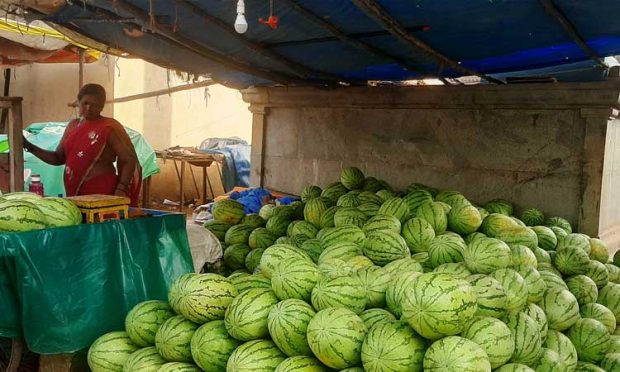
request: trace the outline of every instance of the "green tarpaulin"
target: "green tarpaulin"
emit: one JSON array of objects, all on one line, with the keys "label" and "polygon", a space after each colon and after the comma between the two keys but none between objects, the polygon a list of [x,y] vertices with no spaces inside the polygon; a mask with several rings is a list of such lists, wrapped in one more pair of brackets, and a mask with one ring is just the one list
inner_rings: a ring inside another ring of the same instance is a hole
[{"label": "green tarpaulin", "polygon": [[172,280],[182,274],[193,270],[192,260],[187,238],[185,216],[178,214],[161,214],[148,217],[20,233],[0,233],[0,337],[23,336],[30,350],[42,354],[52,354],[74,352],[89,346],[99,336],[110,331],[123,329],[125,315],[136,303],[149,299],[167,299],[167,290]]}]

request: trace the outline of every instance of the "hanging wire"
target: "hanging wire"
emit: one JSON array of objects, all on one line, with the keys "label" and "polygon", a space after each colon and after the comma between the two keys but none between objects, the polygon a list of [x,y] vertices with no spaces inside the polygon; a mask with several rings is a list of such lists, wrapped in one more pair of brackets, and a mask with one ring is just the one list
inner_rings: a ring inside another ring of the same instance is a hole
[{"label": "hanging wire", "polygon": [[173,32],[177,32],[179,24],[179,4],[180,0],[176,0],[175,5],[175,21],[173,27]]},{"label": "hanging wire", "polygon": [[154,10],[154,4],[153,0],[149,0],[149,28],[154,31],[156,22]]}]

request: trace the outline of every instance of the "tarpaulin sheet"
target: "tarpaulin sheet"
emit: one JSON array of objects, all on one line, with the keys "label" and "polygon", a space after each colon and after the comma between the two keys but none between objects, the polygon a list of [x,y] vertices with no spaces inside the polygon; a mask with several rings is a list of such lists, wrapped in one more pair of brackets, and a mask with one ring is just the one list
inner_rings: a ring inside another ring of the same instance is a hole
[{"label": "tarpaulin sheet", "polygon": [[19,233],[0,234],[0,337],[23,336],[30,350],[42,354],[52,354],[74,352],[89,346],[95,339],[106,332],[123,329],[125,315],[136,303],[149,299],[167,299],[167,291],[172,280],[184,273],[194,271],[187,237],[185,216],[178,214],[163,214],[149,217]]}]

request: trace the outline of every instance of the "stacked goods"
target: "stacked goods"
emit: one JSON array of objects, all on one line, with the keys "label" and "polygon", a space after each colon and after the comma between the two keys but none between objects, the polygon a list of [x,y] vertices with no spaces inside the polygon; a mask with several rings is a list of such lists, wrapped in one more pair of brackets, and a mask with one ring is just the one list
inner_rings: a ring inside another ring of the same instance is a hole
[{"label": "stacked goods", "polygon": [[302,202],[287,206],[266,205],[257,216],[243,216],[243,208],[233,200],[216,203],[215,220],[204,225],[228,246],[223,260],[227,277],[216,274],[184,274],[171,285],[168,302],[150,301],[138,305],[127,315],[126,332],[114,332],[97,339],[89,351],[89,363],[94,372],[123,371],[341,371],[620,371],[620,331],[617,326],[620,309],[620,253],[612,258],[604,242],[574,231],[568,221],[558,217],[546,217],[540,210],[529,208],[515,217],[515,207],[504,199],[495,199],[480,207],[456,191],[441,191],[416,183],[400,194],[380,179],[366,178],[359,169],[347,168],[339,181],[324,188],[309,185],[302,193]]},{"label": "stacked goods", "polygon": [[36,194],[27,192],[16,192],[0,196],[0,232],[20,232],[36,230],[54,227],[72,226],[81,224],[82,220],[82,216],[80,211],[73,203],[66,199],[55,197],[42,197]]}]

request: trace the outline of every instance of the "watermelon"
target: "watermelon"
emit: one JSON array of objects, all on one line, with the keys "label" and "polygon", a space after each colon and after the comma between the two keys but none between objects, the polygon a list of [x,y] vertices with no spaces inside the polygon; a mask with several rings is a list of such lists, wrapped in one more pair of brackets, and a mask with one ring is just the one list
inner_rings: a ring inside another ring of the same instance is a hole
[{"label": "watermelon", "polygon": [[578,363],[577,361],[575,372],[605,372],[605,370],[593,364],[579,361]]},{"label": "watermelon", "polygon": [[364,191],[357,195],[360,202],[360,204],[375,204],[380,206],[383,202],[383,200],[374,193],[369,191]]},{"label": "watermelon", "polygon": [[620,263],[620,249],[618,252],[617,250],[613,256],[613,262],[615,265],[619,265]]},{"label": "watermelon", "polygon": [[345,262],[352,268],[353,272],[355,272],[359,270],[364,270],[375,265],[374,264],[368,257],[361,255],[359,256],[356,256],[349,259]]},{"label": "watermelon", "polygon": [[520,311],[525,306],[529,293],[527,289],[526,284],[522,276],[512,269],[499,269],[490,274],[489,275],[495,279],[501,284],[505,291],[507,296],[506,310],[513,311]]},{"label": "watermelon", "polygon": [[288,227],[291,221],[287,216],[281,215],[274,215],[268,220],[266,224],[266,228],[273,236],[277,237],[281,237],[285,235]]},{"label": "watermelon", "polygon": [[348,193],[339,197],[336,203],[337,206],[342,207],[355,207],[360,206],[361,202],[357,194],[352,193]]},{"label": "watermelon", "polygon": [[278,264],[272,274],[271,281],[273,291],[279,300],[291,299],[299,299],[309,301],[311,296],[312,291],[321,276],[320,271],[315,263],[305,260],[301,260],[296,257],[293,257],[283,260]]},{"label": "watermelon", "polygon": [[378,212],[379,215],[384,215],[393,216],[397,218],[402,224],[408,218],[411,212],[407,203],[402,199],[397,197],[393,197],[385,201],[381,206]]},{"label": "watermelon", "polygon": [[0,232],[20,232],[44,229],[48,227],[48,223],[47,219],[42,211],[38,209],[36,205],[27,201],[17,200],[5,200],[0,202]]},{"label": "watermelon", "polygon": [[365,241],[366,237],[364,233],[359,227],[350,225],[345,226],[337,227],[332,228],[321,236],[317,235],[317,236],[325,248],[335,243],[347,241],[348,242],[352,242],[357,244],[361,244]]},{"label": "watermelon", "polygon": [[262,206],[259,211],[259,216],[265,220],[267,220],[271,218],[273,214],[273,209],[274,211],[275,205],[273,204],[266,204]]},{"label": "watermelon", "polygon": [[274,245],[278,244],[282,244],[289,245],[295,247],[294,242],[289,238],[285,236],[281,236],[274,241]]},{"label": "watermelon", "polygon": [[191,352],[194,362],[203,370],[207,372],[216,372],[225,371],[227,361],[232,353],[241,343],[230,336],[227,331],[225,326],[225,322],[221,320],[215,320],[207,323],[198,328],[195,332],[191,340]]},{"label": "watermelon", "polygon": [[229,228],[233,226],[233,225],[225,222],[213,220],[209,220],[202,225],[217,237],[217,239],[223,242],[225,238],[225,235]]},{"label": "watermelon", "polygon": [[245,266],[246,269],[250,272],[254,272],[259,265],[260,265],[260,261],[263,253],[264,253],[265,249],[261,248],[255,248],[257,249],[252,249],[247,255],[244,262]]},{"label": "watermelon", "polygon": [[486,203],[484,207],[490,213],[497,213],[502,214],[508,216],[512,216],[513,212],[513,208],[512,204],[508,201],[503,199],[495,199]]},{"label": "watermelon", "polygon": [[271,278],[273,272],[276,268],[278,264],[286,258],[295,257],[301,260],[311,261],[310,257],[304,252],[293,246],[285,244],[275,244],[266,249],[261,258],[259,267],[263,275],[268,278]]},{"label": "watermelon", "polygon": [[260,227],[253,230],[248,237],[248,244],[251,249],[265,249],[274,244],[276,238],[269,230],[265,228]]},{"label": "watermelon", "polygon": [[367,215],[363,212],[354,207],[342,207],[335,212],[334,217],[334,223],[335,227],[339,227],[343,226],[350,225],[356,226],[360,228],[364,226],[364,225],[368,219]]},{"label": "watermelon", "polygon": [[382,189],[378,191],[377,190],[376,195],[381,199],[382,203],[394,197],[395,197],[394,191],[386,189]]},{"label": "watermelon", "polygon": [[240,223],[243,224],[252,226],[255,229],[260,227],[265,226],[266,222],[267,221],[260,216],[261,215],[255,214],[246,214],[242,219]]},{"label": "watermelon", "polygon": [[579,359],[587,362],[596,363],[602,360],[610,346],[610,335],[606,327],[602,323],[594,319],[586,318],[577,320],[572,327],[568,330],[566,334],[573,344],[577,352]]},{"label": "watermelon", "polygon": [[386,304],[391,313],[400,318],[402,314],[402,302],[406,291],[413,287],[413,285],[417,279],[423,273],[411,271],[406,271],[408,272],[395,273],[388,285],[386,289]]},{"label": "watermelon", "polygon": [[521,214],[521,220],[528,226],[534,226],[543,225],[545,218],[543,212],[535,208],[530,208],[525,210]]},{"label": "watermelon", "polygon": [[436,234],[441,234],[447,230],[448,222],[447,213],[445,209],[440,202],[433,202],[424,204],[418,208],[415,212],[416,217],[426,220],[433,228]]},{"label": "watermelon", "polygon": [[296,208],[291,204],[289,205],[276,205],[273,209],[271,218],[279,216],[283,218],[288,220],[292,220],[297,218],[296,214],[297,214]]},{"label": "watermelon", "polygon": [[407,187],[406,192],[410,193],[416,190],[424,190],[430,193],[432,197],[435,197],[438,193],[439,191],[435,188],[428,186],[424,184],[414,182]]},{"label": "watermelon", "polygon": [[448,214],[448,224],[450,229],[455,232],[463,235],[472,233],[478,230],[482,223],[482,219],[479,210],[469,203],[459,203],[461,204],[454,205]]},{"label": "watermelon", "polygon": [[497,213],[492,213],[484,219],[480,229],[482,232],[489,236],[497,236],[503,231],[520,226],[511,218],[503,214]]},{"label": "watermelon", "polygon": [[353,242],[343,241],[338,243],[334,243],[328,246],[323,250],[318,259],[318,263],[320,264],[328,260],[335,259],[340,259],[346,261],[354,257],[361,255],[363,251],[361,247]]},{"label": "watermelon", "polygon": [[548,252],[539,247],[533,251],[537,261],[537,265],[541,263],[545,263],[550,264],[551,262],[551,258]]},{"label": "watermelon", "polygon": [[271,289],[271,283],[270,279],[260,274],[254,274],[252,275],[248,275],[238,278],[230,279],[239,294],[247,290],[255,288],[264,288]]},{"label": "watermelon", "polygon": [[419,276],[406,291],[402,303],[402,318],[407,321],[416,332],[428,339],[437,339],[441,337],[458,334],[469,320],[473,317],[477,309],[475,290],[466,281],[449,274],[437,273],[427,273]]},{"label": "watermelon", "polygon": [[306,202],[312,199],[320,197],[322,190],[321,188],[315,185],[309,185],[304,188],[301,193],[301,201]]},{"label": "watermelon", "polygon": [[558,239],[558,244],[555,251],[559,251],[565,248],[570,247],[574,247],[580,249],[590,255],[591,251],[590,239],[587,235],[578,233],[570,233],[562,238]]},{"label": "watermelon", "polygon": [[393,261],[404,258],[410,257],[410,252],[404,239],[398,234],[393,232],[377,231],[368,235],[363,246],[363,254],[372,260],[376,265],[383,266]]},{"label": "watermelon", "polygon": [[294,221],[288,226],[287,231],[287,235],[290,237],[301,235],[307,237],[308,239],[315,238],[319,230],[318,228],[309,222],[301,220],[302,221]]},{"label": "watermelon", "polygon": [[315,313],[311,306],[303,301],[295,299],[289,299],[278,303],[271,310],[268,316],[268,330],[271,338],[281,351],[288,356],[313,356],[308,343],[306,336],[308,324],[315,315]]},{"label": "watermelon", "polygon": [[432,225],[422,218],[411,218],[403,224],[401,233],[411,252],[424,252],[428,251],[431,242],[432,242],[436,235]]},{"label": "watermelon", "polygon": [[311,258],[313,262],[317,263],[321,253],[323,252],[323,247],[319,239],[308,239],[302,243],[302,244],[299,248],[304,252]]},{"label": "watermelon", "polygon": [[610,257],[609,249],[606,243],[601,240],[593,237],[590,241],[590,255],[591,259],[598,261],[602,263],[607,263]]},{"label": "watermelon", "polygon": [[384,271],[377,267],[368,267],[370,268],[361,269],[352,274],[353,277],[357,278],[364,288],[365,289],[367,301],[366,306],[367,308],[376,307],[384,307],[386,303],[385,297],[386,289],[392,277]]},{"label": "watermelon", "polygon": [[342,170],[340,176],[340,180],[341,184],[349,190],[356,190],[361,189],[365,181],[365,177],[363,173],[359,168],[353,167],[349,167]]},{"label": "watermelon", "polygon": [[495,369],[494,372],[535,372],[534,370],[527,366],[522,364],[516,363],[510,363],[504,365],[499,368]]},{"label": "watermelon", "polygon": [[159,328],[166,320],[175,315],[169,305],[165,301],[152,300],[139,303],[134,306],[125,319],[125,328],[129,337],[136,346],[144,347],[154,345],[156,332]]},{"label": "watermelon", "polygon": [[342,276],[346,276],[350,275],[354,270],[343,260],[334,258],[325,261],[319,265],[319,269],[321,272],[324,278],[333,278]]},{"label": "watermelon", "polygon": [[209,274],[195,274],[182,281],[178,287],[172,286],[168,297],[170,305],[177,313],[194,322],[200,323],[223,318],[226,309],[238,293],[235,287],[228,279],[216,274],[207,273]]},{"label": "watermelon", "polygon": [[420,263],[412,258],[404,258],[402,259],[396,260],[384,266],[382,270],[391,276],[406,272],[419,272],[421,273],[423,269]]},{"label": "watermelon", "polygon": [[596,284],[593,280],[588,277],[584,275],[577,275],[564,280],[569,290],[576,298],[580,306],[591,303],[595,303],[598,296],[598,290]]},{"label": "watermelon", "polygon": [[375,193],[383,188],[384,188],[384,183],[381,181],[373,177],[367,177],[364,182],[363,186],[363,190],[369,192]]},{"label": "watermelon", "polygon": [[268,335],[267,317],[271,309],[278,301],[276,296],[270,289],[258,288],[254,288],[243,292],[234,299],[226,312],[225,319],[225,325],[229,334],[236,339],[242,341],[248,341],[263,338]]},{"label": "watermelon", "polygon": [[570,371],[575,369],[577,362],[578,358],[576,349],[572,343],[569,338],[562,333],[554,330],[549,330],[547,336],[545,343],[545,348],[555,351],[560,357],[563,362],[566,371]]},{"label": "watermelon", "polygon": [[211,211],[215,220],[227,223],[232,225],[236,225],[241,221],[244,216],[244,206],[240,203],[234,200],[230,199],[223,199],[214,203]]},{"label": "watermelon", "polygon": [[528,293],[527,301],[529,302],[536,303],[540,301],[544,295],[547,287],[546,284],[539,271],[532,267],[528,266],[522,266],[517,268],[518,272],[522,277],[525,282]]},{"label": "watermelon", "polygon": [[430,243],[428,252],[429,256],[429,263],[433,268],[445,263],[454,262],[460,262],[464,261],[463,254],[466,248],[464,240],[459,235],[447,232],[436,236]]},{"label": "watermelon", "polygon": [[323,199],[330,205],[335,205],[339,197],[347,193],[348,189],[340,182],[336,182],[331,184],[324,188],[321,194],[321,199]]},{"label": "watermelon", "polygon": [[140,348],[133,343],[126,332],[111,332],[101,336],[95,340],[88,350],[87,359],[91,371],[96,372],[117,372],[122,371],[124,365],[131,355]]},{"label": "watermelon", "polygon": [[546,315],[542,309],[537,305],[533,303],[529,303],[524,308],[523,312],[531,318],[538,326],[539,331],[541,340],[544,344],[548,333],[548,323]]},{"label": "watermelon", "polygon": [[531,228],[536,234],[538,238],[539,247],[547,251],[551,250],[555,250],[558,242],[558,240],[553,230],[547,227],[543,226],[535,226]]},{"label": "watermelon", "polygon": [[397,233],[401,233],[401,223],[396,217],[392,216],[381,215],[377,215],[372,217],[363,225],[362,229],[365,234],[369,234],[373,232],[380,231],[391,231]]},{"label": "watermelon", "polygon": [[503,286],[498,281],[491,277],[481,274],[476,274],[468,277],[467,279],[476,294],[477,302],[477,309],[475,315],[480,316],[485,316],[497,318],[501,318],[505,314],[508,300]]},{"label": "watermelon", "polygon": [[363,342],[361,350],[361,359],[365,370],[370,372],[379,371],[418,371],[422,370],[425,351],[426,347],[423,339],[414,332],[408,325],[398,322],[382,322],[371,328]]},{"label": "watermelon", "polygon": [[463,262],[457,263],[446,263],[438,266],[432,270],[432,272],[439,273],[447,273],[452,274],[460,278],[464,279],[468,277],[472,274],[467,268]]},{"label": "watermelon", "polygon": [[379,308],[372,308],[366,310],[362,312],[359,316],[364,322],[364,323],[369,330],[375,326],[376,324],[393,322],[397,320],[395,316],[387,310]]},{"label": "watermelon", "polygon": [[555,351],[547,348],[541,348],[541,355],[537,362],[533,366],[537,372],[549,372],[562,371],[567,370],[562,359],[559,354]]},{"label": "watermelon", "polygon": [[515,349],[515,341],[510,329],[500,320],[490,317],[475,317],[466,325],[461,334],[461,336],[474,342],[480,346],[486,353],[492,368],[496,368],[504,364],[509,361],[513,354]]},{"label": "watermelon", "polygon": [[453,207],[457,205],[465,203],[465,205],[469,203],[465,197],[461,193],[456,191],[445,190],[438,193],[435,197],[436,201],[445,203]]},{"label": "watermelon", "polygon": [[25,201],[36,204],[39,201],[43,199],[41,196],[35,193],[22,191],[23,192],[14,192],[2,194],[0,190],[0,202],[7,201]]},{"label": "watermelon", "polygon": [[579,306],[577,300],[573,294],[567,290],[560,290],[552,288],[554,289],[548,289],[540,303],[540,306],[547,316],[549,329],[553,329],[559,331],[563,331],[571,327],[579,318]]},{"label": "watermelon", "polygon": [[131,372],[155,372],[166,362],[158,353],[156,347],[146,347],[131,354],[124,364],[122,371]]},{"label": "watermelon", "polygon": [[497,238],[505,242],[510,245],[523,245],[533,250],[537,248],[538,244],[538,238],[535,232],[531,228],[518,226],[500,231],[500,233],[492,237]]},{"label": "watermelon", "polygon": [[613,264],[608,264],[604,265],[606,266],[608,272],[609,278],[609,282],[618,283],[620,283],[620,268],[617,266]]},{"label": "watermelon", "polygon": [[337,369],[343,369],[359,365],[361,362],[361,354],[362,344],[367,333],[367,329],[362,320],[353,312],[344,308],[332,307],[319,311],[309,323],[307,330],[307,338],[310,348],[316,357],[324,364],[329,367]]},{"label": "watermelon", "polygon": [[573,246],[568,246],[557,250],[555,257],[553,259],[554,266],[564,275],[576,275],[585,274],[588,269],[590,260],[588,254],[580,248]]},{"label": "watermelon", "polygon": [[45,217],[49,227],[59,227],[79,225],[82,221],[82,214],[79,208],[72,202],[67,199],[58,197],[46,197],[36,201],[35,206],[42,212]]},{"label": "watermelon", "polygon": [[572,233],[572,229],[571,225],[567,220],[560,217],[551,217],[547,219],[546,219],[544,224],[547,226],[554,226],[558,227],[562,229],[568,233]]},{"label": "watermelon", "polygon": [[522,363],[528,365],[535,363],[541,355],[541,339],[538,326],[534,320],[523,312],[517,312],[515,311],[507,313],[505,320],[506,323],[513,333],[515,342],[515,351],[511,358],[511,362]]},{"label": "watermelon", "polygon": [[327,277],[320,280],[312,291],[311,297],[311,301],[314,308],[319,311],[331,307],[336,307],[345,308],[350,310],[357,314],[361,313],[365,309],[367,301],[365,288],[358,279],[348,276],[339,276],[331,278]]},{"label": "watermelon", "polygon": [[328,372],[329,370],[315,358],[307,356],[294,356],[286,359],[278,365],[274,372]]},{"label": "watermelon", "polygon": [[510,249],[512,253],[511,256],[511,266],[514,268],[518,268],[522,266],[526,266],[536,268],[538,264],[537,259],[533,251],[525,246],[519,245],[511,245]]},{"label": "watermelon", "polygon": [[609,283],[603,287],[599,290],[599,294],[596,302],[605,306],[614,313],[615,318],[620,320],[620,284]]},{"label": "watermelon", "polygon": [[464,261],[467,267],[472,273],[483,274],[488,274],[499,269],[507,268],[511,265],[512,259],[512,253],[510,248],[502,241],[498,239],[481,237],[473,241],[464,248],[463,255]]},{"label": "watermelon", "polygon": [[568,290],[568,288],[565,283],[562,279],[560,275],[549,271],[540,270],[539,272],[542,278],[545,282],[547,289]]},{"label": "watermelon", "polygon": [[588,303],[580,307],[580,314],[582,318],[589,318],[597,320],[603,324],[607,329],[610,334],[613,334],[616,329],[617,322],[613,312],[603,305],[596,303]]},{"label": "watermelon", "polygon": [[618,335],[612,335],[614,334],[610,335],[610,346],[607,352],[608,353],[620,353],[620,336]]},{"label": "watermelon", "polygon": [[244,343],[234,350],[227,362],[226,369],[227,372],[272,372],[285,360],[285,356],[272,341],[266,340],[255,340]]},{"label": "watermelon", "polygon": [[318,220],[319,225],[313,224],[321,229],[329,227],[334,227],[335,225],[334,219],[335,213],[341,208],[336,206],[333,206],[326,209],[320,214],[319,221]]},{"label": "watermelon", "polygon": [[454,336],[449,336],[435,342],[429,347],[424,356],[423,363],[424,371],[431,372],[449,371],[470,372],[491,372],[491,366],[488,358],[484,350],[474,342],[462,337]]},{"label": "watermelon", "polygon": [[192,362],[191,347],[191,339],[199,325],[185,318],[181,315],[177,315],[166,320],[157,331],[155,339],[155,345],[160,355],[166,360],[172,362]]},{"label": "watermelon", "polygon": [[610,354],[606,354],[600,364],[603,369],[607,371],[620,371],[620,353],[608,353]]},{"label": "watermelon", "polygon": [[201,372],[201,369],[195,365],[191,363],[179,362],[169,362],[171,363],[166,363],[161,366],[156,372]]},{"label": "watermelon", "polygon": [[234,270],[237,270],[245,268],[245,260],[250,251],[250,247],[245,244],[241,243],[242,244],[233,244],[227,247],[224,252],[223,260],[227,268]]},{"label": "watermelon", "polygon": [[556,226],[547,226],[548,228],[552,230],[558,240],[568,235],[568,232],[560,227]]},{"label": "watermelon", "polygon": [[410,211],[414,211],[424,204],[433,202],[433,197],[431,193],[427,190],[423,189],[413,189],[407,193],[403,199],[408,205],[410,209]]}]

